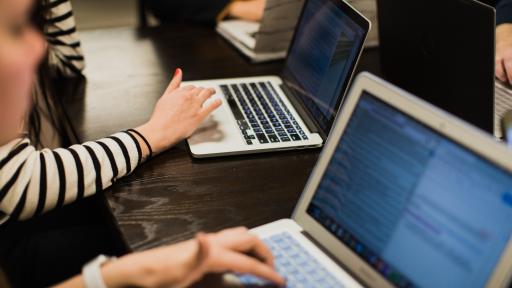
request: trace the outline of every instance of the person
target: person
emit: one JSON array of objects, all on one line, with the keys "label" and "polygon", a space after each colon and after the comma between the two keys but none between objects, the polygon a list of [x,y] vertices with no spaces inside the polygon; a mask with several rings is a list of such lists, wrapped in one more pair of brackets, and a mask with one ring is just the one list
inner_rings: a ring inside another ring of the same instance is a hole
[{"label": "person", "polygon": [[233,18],[254,21],[260,21],[263,16],[266,0],[190,0],[186,1],[164,0],[146,0],[150,12],[163,23],[190,22],[211,25],[225,18]]},{"label": "person", "polygon": [[496,7],[497,14],[496,15],[496,47],[495,66],[496,76],[500,81],[510,83],[512,84],[512,0],[485,0],[486,4],[493,5]]},{"label": "person", "polygon": [[[146,123],[134,129],[117,133],[108,137],[67,148],[37,150],[30,142],[26,133],[27,116],[33,101],[30,97],[38,65],[43,57],[47,45],[40,34],[28,20],[33,0],[0,0],[0,223],[30,219],[79,201],[100,192],[120,178],[130,173],[139,165],[153,155],[160,153],[192,134],[204,119],[222,104],[220,100],[208,101],[214,93],[213,89],[190,86],[181,87],[183,72],[178,69],[168,87],[155,106],[152,116]],[[274,271],[272,255],[262,242],[242,227],[213,234],[200,234],[194,239],[178,244],[140,253],[130,254],[102,266],[101,275],[109,287],[128,286],[145,286],[152,287],[171,286],[184,287],[201,278],[205,273],[228,271],[254,274],[281,284],[285,281]],[[83,286],[83,277],[78,276],[61,284],[65,287]]]}]

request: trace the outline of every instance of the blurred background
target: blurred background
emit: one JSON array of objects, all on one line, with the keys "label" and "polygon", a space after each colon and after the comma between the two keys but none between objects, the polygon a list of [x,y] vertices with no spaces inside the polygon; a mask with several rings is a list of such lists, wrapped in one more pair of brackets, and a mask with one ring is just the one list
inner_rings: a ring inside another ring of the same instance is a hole
[{"label": "blurred background", "polygon": [[[134,27],[138,25],[138,17],[137,0],[72,0],[72,4],[74,8],[77,23],[77,27],[81,30],[93,29],[111,27],[130,26]],[[184,0],[176,0],[180,2]]]}]

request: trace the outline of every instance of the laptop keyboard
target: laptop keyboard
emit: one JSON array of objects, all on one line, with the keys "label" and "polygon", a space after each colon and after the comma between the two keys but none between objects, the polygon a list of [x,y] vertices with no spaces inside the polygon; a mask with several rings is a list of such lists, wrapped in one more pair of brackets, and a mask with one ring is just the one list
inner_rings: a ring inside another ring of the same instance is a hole
[{"label": "laptop keyboard", "polygon": [[[285,232],[273,235],[263,240],[271,250],[275,258],[275,264],[277,272],[287,278],[287,288],[296,288],[300,287],[307,288],[314,287],[331,288],[340,288],[344,286],[313,257],[304,248],[301,244],[288,233]],[[239,278],[243,285],[251,287],[258,286],[270,286],[269,282],[250,275],[240,275]]]},{"label": "laptop keyboard", "polygon": [[239,128],[244,139],[247,145],[252,145],[255,143],[264,144],[308,140],[308,137],[287,107],[279,96],[270,82],[260,82],[256,83],[249,83],[225,85],[220,86],[235,117]]}]

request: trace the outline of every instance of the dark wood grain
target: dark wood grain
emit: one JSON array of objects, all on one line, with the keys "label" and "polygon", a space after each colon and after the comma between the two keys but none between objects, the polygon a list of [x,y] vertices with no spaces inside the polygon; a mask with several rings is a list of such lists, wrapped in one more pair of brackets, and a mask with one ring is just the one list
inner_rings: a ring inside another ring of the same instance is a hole
[{"label": "dark wood grain", "polygon": [[[201,160],[192,159],[185,143],[181,143],[174,148],[152,159],[137,169],[133,174],[118,181],[106,192],[114,219],[129,246],[136,251],[180,241],[192,237],[199,231],[214,231],[238,225],[253,227],[290,216],[319,154],[320,149]],[[145,122],[176,68],[181,67],[184,71],[185,80],[189,80],[279,74],[283,62],[252,65],[211,29],[204,27],[174,26],[167,27],[135,29],[121,28],[81,32],[87,63],[87,82],[73,91],[79,92],[77,97],[70,97],[67,107],[82,140],[92,140]],[[366,51],[358,70],[378,71],[378,50]],[[205,286],[215,287],[216,283]]]}]

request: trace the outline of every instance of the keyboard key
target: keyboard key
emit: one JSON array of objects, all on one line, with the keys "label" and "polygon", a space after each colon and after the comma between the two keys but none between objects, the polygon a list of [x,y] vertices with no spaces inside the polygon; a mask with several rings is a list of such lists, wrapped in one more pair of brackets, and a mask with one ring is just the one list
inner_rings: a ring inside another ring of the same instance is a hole
[{"label": "keyboard key", "polygon": [[270,142],[275,143],[280,142],[279,138],[274,134],[270,134],[271,135],[268,135],[269,140],[270,138]]},{"label": "keyboard key", "polygon": [[260,144],[264,144],[269,143],[269,142],[265,134],[261,133],[257,133],[256,136],[260,143]]},{"label": "keyboard key", "polygon": [[236,120],[244,120],[244,117],[237,103],[227,85],[221,85],[220,87],[224,94],[226,98],[232,112]]},{"label": "keyboard key", "polygon": [[302,140],[300,136],[296,134],[291,134],[290,136],[293,141],[300,141]]}]

